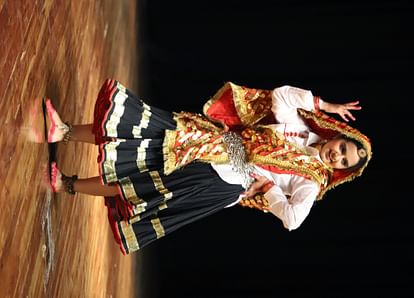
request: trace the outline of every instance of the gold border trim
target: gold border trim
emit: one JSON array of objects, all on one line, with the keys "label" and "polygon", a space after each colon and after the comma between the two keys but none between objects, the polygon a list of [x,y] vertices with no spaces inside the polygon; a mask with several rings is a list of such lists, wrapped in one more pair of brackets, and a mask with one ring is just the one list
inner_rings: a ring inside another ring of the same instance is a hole
[{"label": "gold border trim", "polygon": [[129,252],[131,252],[139,250],[140,248],[138,240],[134,231],[133,228],[132,224],[127,224],[123,221],[122,220],[119,224],[120,229],[125,239],[126,244],[128,247]]},{"label": "gold border trim", "polygon": [[167,201],[171,199],[173,197],[173,193],[166,188],[158,171],[151,171],[150,173],[149,171],[150,177],[151,177],[155,188],[158,192],[164,196],[164,202],[159,205],[159,209],[161,210],[167,208]]},{"label": "gold border trim", "polygon": [[165,231],[163,226],[159,218],[154,218],[156,219],[152,219],[151,222],[153,228],[156,233],[157,239],[161,238],[161,237],[165,236]]},{"label": "gold border trim", "polygon": [[144,212],[148,203],[137,195],[134,186],[129,177],[124,177],[126,178],[123,178],[118,181],[121,188],[122,188],[123,192],[125,195],[125,199],[130,202],[134,205],[134,210],[137,214],[140,213]]}]

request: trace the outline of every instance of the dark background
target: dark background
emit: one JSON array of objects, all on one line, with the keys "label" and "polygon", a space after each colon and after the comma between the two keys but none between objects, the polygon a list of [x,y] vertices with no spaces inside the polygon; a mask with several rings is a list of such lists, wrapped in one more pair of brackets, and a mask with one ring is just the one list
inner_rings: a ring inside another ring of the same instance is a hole
[{"label": "dark background", "polygon": [[250,87],[272,89],[286,84],[310,90],[328,101],[339,103],[359,99],[363,109],[354,113],[358,120],[352,124],[371,138],[373,146],[373,158],[364,175],[329,192],[323,201],[317,203],[299,230],[288,232],[275,216],[240,207],[229,208],[167,236],[143,249],[145,270],[139,274],[144,277],[148,297],[408,297],[413,294],[414,237],[412,218],[411,166],[413,158],[410,142],[412,131],[411,119],[413,52],[412,10],[408,1],[216,1],[139,1],[139,35],[140,83],[138,94],[149,103],[169,110],[201,112],[202,105],[227,81]]}]

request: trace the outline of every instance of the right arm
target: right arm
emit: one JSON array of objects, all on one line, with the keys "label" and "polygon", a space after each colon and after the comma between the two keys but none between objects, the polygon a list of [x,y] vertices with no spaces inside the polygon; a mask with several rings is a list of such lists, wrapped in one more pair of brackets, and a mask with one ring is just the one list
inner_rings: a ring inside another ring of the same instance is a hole
[{"label": "right arm", "polygon": [[270,212],[281,220],[284,227],[290,231],[298,228],[303,222],[309,214],[319,192],[319,188],[317,184],[310,180],[298,176],[292,179],[297,179],[298,181],[293,188],[289,200],[283,192],[281,188],[275,185],[266,192],[264,196],[269,203],[269,212]]},{"label": "right arm", "polygon": [[290,231],[298,228],[308,215],[319,192],[319,187],[315,182],[300,176],[292,175],[290,179],[291,189],[291,193],[289,198],[285,195],[282,189],[272,181],[263,176],[253,174],[255,181],[246,192],[243,193],[243,196],[252,197],[257,193],[261,192],[269,203],[269,212],[270,212],[281,220],[284,227]]}]

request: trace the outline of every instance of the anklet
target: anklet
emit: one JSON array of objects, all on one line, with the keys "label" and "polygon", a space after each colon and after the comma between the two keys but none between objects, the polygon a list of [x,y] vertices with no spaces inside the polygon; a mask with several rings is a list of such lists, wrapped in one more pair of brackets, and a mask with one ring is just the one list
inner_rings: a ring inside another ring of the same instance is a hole
[{"label": "anklet", "polygon": [[65,131],[63,139],[65,145],[66,144],[70,141],[68,140],[70,140],[73,127],[70,123],[65,122],[64,124],[64,126],[60,127]]},{"label": "anklet", "polygon": [[62,182],[64,186],[65,191],[70,194],[73,195],[77,194],[76,193],[74,190],[74,183],[78,178],[78,176],[76,175],[74,175],[71,177],[66,176],[62,174]]}]

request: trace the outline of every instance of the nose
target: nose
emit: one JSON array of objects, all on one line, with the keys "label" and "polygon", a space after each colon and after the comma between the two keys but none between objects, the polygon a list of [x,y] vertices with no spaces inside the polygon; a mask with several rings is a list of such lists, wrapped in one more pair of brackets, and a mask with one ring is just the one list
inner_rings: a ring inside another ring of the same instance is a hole
[{"label": "nose", "polygon": [[342,154],[337,152],[338,151],[332,151],[332,160],[333,162],[337,162],[342,156]]}]

